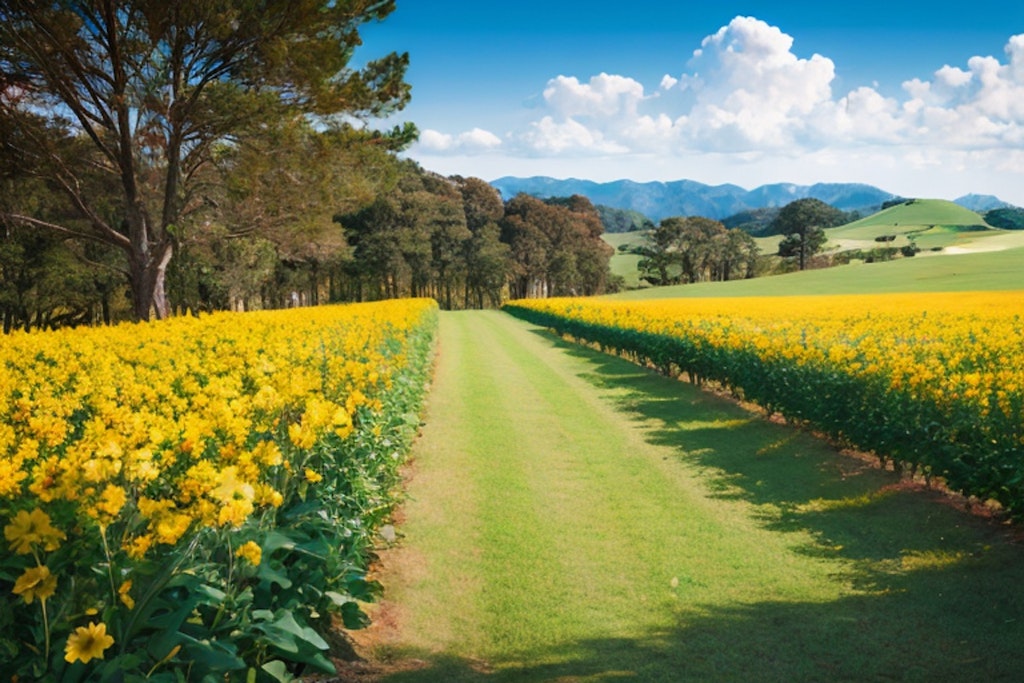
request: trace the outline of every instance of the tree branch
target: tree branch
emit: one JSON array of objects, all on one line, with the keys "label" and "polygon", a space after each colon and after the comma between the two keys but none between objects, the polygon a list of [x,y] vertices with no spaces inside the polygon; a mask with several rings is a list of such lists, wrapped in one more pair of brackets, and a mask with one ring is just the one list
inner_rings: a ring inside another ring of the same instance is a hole
[{"label": "tree branch", "polygon": [[[0,213],[0,219],[24,224],[49,230],[70,237],[82,239],[86,239],[107,245],[112,244],[98,235],[87,231],[76,230],[71,228],[47,221],[20,214],[6,213]],[[121,237],[127,242],[126,238]]]}]

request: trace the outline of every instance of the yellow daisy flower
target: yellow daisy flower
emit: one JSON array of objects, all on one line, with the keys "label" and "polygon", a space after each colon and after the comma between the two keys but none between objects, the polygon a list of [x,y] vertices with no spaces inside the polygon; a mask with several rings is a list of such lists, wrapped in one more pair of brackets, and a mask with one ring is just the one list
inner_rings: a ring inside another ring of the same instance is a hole
[{"label": "yellow daisy flower", "polygon": [[79,661],[86,663],[93,659],[103,659],[103,654],[106,649],[113,645],[114,639],[106,633],[106,625],[102,622],[98,624],[91,622],[86,626],[77,628],[69,637],[65,649],[65,661],[72,663]]},{"label": "yellow daisy flower", "polygon": [[16,581],[12,592],[23,597],[26,604],[31,604],[36,597],[43,602],[54,594],[57,584],[57,577],[52,575],[47,566],[44,565],[27,569]]},{"label": "yellow daisy flower", "polygon": [[254,566],[258,566],[260,564],[262,555],[262,550],[260,546],[253,541],[248,541],[240,546],[235,553],[236,557],[244,558]]},{"label": "yellow daisy flower", "polygon": [[65,533],[52,526],[50,517],[43,511],[37,508],[30,512],[20,511],[4,529],[5,538],[10,542],[11,549],[18,554],[27,554],[31,552],[34,545],[42,545],[46,551],[55,551],[66,537]]}]

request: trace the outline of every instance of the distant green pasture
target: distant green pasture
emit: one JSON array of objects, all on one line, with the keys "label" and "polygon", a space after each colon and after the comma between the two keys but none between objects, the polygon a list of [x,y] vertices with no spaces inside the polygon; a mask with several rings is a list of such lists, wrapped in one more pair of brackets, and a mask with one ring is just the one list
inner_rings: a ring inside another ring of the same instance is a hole
[{"label": "distant green pasture", "polygon": [[[774,296],[812,294],[866,293],[989,290],[1024,290],[1024,246],[996,251],[984,251],[960,254],[937,254],[923,253],[915,257],[879,263],[857,263],[829,268],[744,280],[659,287],[613,295],[608,298],[625,299],[737,296]],[[1024,244],[1024,234],[1005,234],[991,238],[995,247],[1015,243]]]}]

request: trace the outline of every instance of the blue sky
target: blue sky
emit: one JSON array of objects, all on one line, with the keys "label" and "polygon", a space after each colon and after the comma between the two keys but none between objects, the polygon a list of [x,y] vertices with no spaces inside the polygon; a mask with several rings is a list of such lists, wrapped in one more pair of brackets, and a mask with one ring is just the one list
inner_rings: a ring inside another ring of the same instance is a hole
[{"label": "blue sky", "polygon": [[730,0],[618,3],[580,1],[458,2],[454,0],[398,0],[398,9],[382,23],[364,28],[364,58],[392,50],[409,51],[412,103],[387,123],[411,120],[421,129],[421,140],[406,153],[429,170],[492,179],[505,175],[648,180],[690,179],[711,184],[732,183],[750,188],[764,183],[865,182],[905,196],[953,198],[969,193],[992,194],[1024,206],[1024,3],[988,0],[967,3],[831,2],[734,2]]}]

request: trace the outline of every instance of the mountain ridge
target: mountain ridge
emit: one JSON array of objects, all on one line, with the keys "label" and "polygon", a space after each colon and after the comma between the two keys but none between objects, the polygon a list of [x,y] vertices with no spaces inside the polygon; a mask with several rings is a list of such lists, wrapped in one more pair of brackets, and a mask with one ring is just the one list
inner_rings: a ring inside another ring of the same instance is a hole
[{"label": "mountain ridge", "polygon": [[[520,177],[505,176],[489,182],[506,200],[521,192],[542,198],[580,194],[597,204],[640,212],[656,222],[668,216],[690,216],[697,215],[719,220],[747,211],[783,206],[798,199],[815,198],[845,211],[875,212],[884,202],[899,199],[898,195],[865,183],[818,183],[807,185],[784,183],[765,184],[749,190],[734,184],[710,185],[688,179],[641,182],[625,179],[603,182],[573,178],[558,179],[547,176]],[[973,210],[980,204],[1011,206],[990,195],[965,195],[954,202]]]}]

